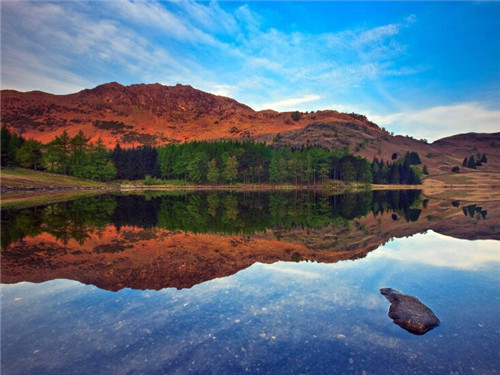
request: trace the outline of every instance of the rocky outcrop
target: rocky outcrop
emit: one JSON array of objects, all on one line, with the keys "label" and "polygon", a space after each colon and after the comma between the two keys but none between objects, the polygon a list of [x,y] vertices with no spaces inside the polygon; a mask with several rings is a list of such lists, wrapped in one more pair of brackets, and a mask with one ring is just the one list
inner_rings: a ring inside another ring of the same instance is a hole
[{"label": "rocky outcrop", "polygon": [[380,288],[380,293],[386,297],[391,304],[390,306],[388,316],[397,324],[409,332],[416,335],[422,335],[440,324],[440,320],[436,316],[433,311],[421,302],[420,300],[413,296],[404,294],[392,288]]},{"label": "rocky outcrop", "polygon": [[193,140],[208,140],[234,138],[245,139],[254,139],[263,134],[267,134],[270,142],[279,133],[302,128],[316,121],[324,123],[338,122],[347,123],[360,129],[366,128],[381,132],[377,126],[362,117],[330,110],[313,113],[304,113],[294,117],[292,112],[257,111],[233,99],[204,92],[187,85],[166,86],[159,84],[137,84],[126,86],[113,82],[68,95],[54,95],[37,91],[24,93],[11,90],[3,90],[1,106],[2,124],[18,134],[44,142],[48,142],[66,130],[71,137],[81,130],[94,141],[99,137],[107,147],[112,148],[119,141],[123,147],[146,145],[156,146]]}]

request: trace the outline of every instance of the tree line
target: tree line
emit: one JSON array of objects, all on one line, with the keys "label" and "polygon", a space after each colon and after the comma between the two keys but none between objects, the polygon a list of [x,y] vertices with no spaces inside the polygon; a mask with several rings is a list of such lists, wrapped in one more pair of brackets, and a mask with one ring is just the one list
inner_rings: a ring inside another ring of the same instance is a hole
[{"label": "tree line", "polygon": [[118,144],[111,152],[106,150],[100,138],[94,145],[81,131],[72,138],[65,131],[46,145],[34,140],[25,140],[2,127],[2,166],[21,166],[26,168],[39,169],[102,181],[118,180],[135,180],[144,179],[146,183],[158,183],[162,180],[179,180],[187,182],[216,184],[223,183],[285,183],[314,185],[330,179],[352,182],[390,184],[420,184],[422,171],[415,166],[421,163],[418,154],[414,152],[408,152],[405,156],[391,162],[375,159],[370,163],[367,159],[352,155],[347,151],[329,150],[316,146],[295,148],[288,146],[278,148],[252,141],[197,141],[178,144],[170,144],[156,148],[145,146],[124,149]]},{"label": "tree line", "polygon": [[112,159],[117,171],[117,179],[145,179],[155,184],[155,179],[176,180],[211,184],[240,182],[245,183],[274,183],[315,184],[330,179],[365,183],[420,184],[422,171],[414,166],[421,163],[416,152],[408,152],[404,157],[392,162],[386,162],[375,159],[372,163],[361,157],[352,155],[347,151],[329,150],[316,146],[296,148],[288,146],[277,148],[250,141],[219,141],[213,142],[195,141],[181,144],[171,144],[155,148],[145,146],[129,149],[122,149],[118,144],[112,152]]},{"label": "tree line", "polygon": [[36,170],[46,170],[50,172],[91,179],[98,181],[110,181],[116,177],[116,170],[111,160],[111,156],[100,139],[95,143],[91,143],[81,130],[75,137],[70,137],[66,131],[47,144],[31,139],[26,140],[22,137],[10,132],[6,127],[1,128],[1,167],[10,167],[19,166]]},{"label": "tree line", "polygon": [[385,162],[375,157],[371,164],[373,183],[378,184],[407,184],[409,185],[421,183],[422,174],[425,172],[426,168],[422,171],[416,166],[422,162],[416,152],[407,152],[404,157],[400,158],[394,162]]}]

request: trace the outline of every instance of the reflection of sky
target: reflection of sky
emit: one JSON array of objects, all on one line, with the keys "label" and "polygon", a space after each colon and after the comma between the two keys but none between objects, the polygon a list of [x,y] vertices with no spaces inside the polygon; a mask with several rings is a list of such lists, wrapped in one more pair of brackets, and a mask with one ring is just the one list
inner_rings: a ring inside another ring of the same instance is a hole
[{"label": "reflection of sky", "polygon": [[[418,234],[413,237],[387,243],[386,245],[369,255],[370,257],[379,258],[385,258],[393,260],[401,261],[407,264],[411,264],[416,263],[438,267],[443,267],[467,270],[476,270],[488,267],[494,267],[498,268],[500,264],[500,249],[499,242],[494,240],[485,240],[470,242],[441,235],[429,230],[426,234]],[[442,245],[446,242],[446,246]]]},{"label": "reflection of sky", "polygon": [[[500,305],[498,268],[485,267],[485,254],[464,264],[464,248],[470,249],[471,256],[491,252],[490,241],[463,241],[430,233],[392,242],[363,259],[332,264],[279,262],[272,265],[257,264],[230,277],[217,279],[183,290],[139,291],[127,289],[115,293],[67,280],[55,280],[40,284],[22,283],[2,286],[2,374],[61,373],[184,373],[207,374],[262,373],[284,374],[297,373],[321,374],[330,373],[408,373],[409,367],[417,373],[448,373],[474,367],[478,373],[492,373],[499,364],[500,333],[497,322]],[[392,287],[416,296],[434,310],[443,324],[423,336],[413,336],[394,324],[387,315],[388,303],[377,291],[382,287]],[[443,260],[433,263],[426,261],[429,254],[449,254],[456,250],[458,267],[442,267]]]}]

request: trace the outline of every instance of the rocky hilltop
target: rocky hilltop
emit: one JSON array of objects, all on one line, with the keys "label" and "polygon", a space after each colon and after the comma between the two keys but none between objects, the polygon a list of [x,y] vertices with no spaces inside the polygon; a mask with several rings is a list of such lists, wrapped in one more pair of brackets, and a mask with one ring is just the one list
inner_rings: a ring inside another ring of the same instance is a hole
[{"label": "rocky hilltop", "polygon": [[392,135],[371,122],[364,115],[343,113],[332,110],[319,111],[312,113],[264,111],[257,111],[230,98],[210,94],[185,85],[167,86],[156,84],[138,84],[127,86],[114,82],[68,95],[55,95],[38,91],[24,93],[11,90],[3,90],[1,103],[2,123],[18,134],[47,143],[66,130],[71,137],[81,130],[94,141],[101,138],[107,147],[112,148],[119,142],[123,148],[144,145],[156,146],[195,140],[238,139],[248,139],[266,142],[278,146],[289,144],[296,146],[317,145],[329,148],[345,149],[368,158],[391,159],[393,154],[401,155],[408,151],[417,151],[432,173],[449,172],[453,166],[460,166],[464,158],[473,154],[486,153],[493,156],[489,158],[489,164],[484,166],[483,171],[498,171],[500,167],[500,133],[488,134],[465,134],[442,139],[431,144],[408,137]]},{"label": "rocky hilltop", "polygon": [[269,110],[258,112],[232,99],[207,93],[186,85],[167,86],[156,84],[140,84],[125,86],[114,82],[68,95],[54,95],[36,91],[24,93],[10,90],[2,90],[2,122],[17,133],[43,141],[48,141],[65,130],[71,135],[81,130],[95,139],[100,136],[110,148],[119,142],[125,147],[141,145],[155,145],[192,140],[207,140],[223,138],[249,138],[266,134],[275,134],[305,127],[315,121],[330,122],[342,121],[364,126],[382,132],[377,126],[360,117],[356,117],[334,111],[325,111],[313,114],[301,114],[299,118],[293,119],[290,112],[281,113]]}]

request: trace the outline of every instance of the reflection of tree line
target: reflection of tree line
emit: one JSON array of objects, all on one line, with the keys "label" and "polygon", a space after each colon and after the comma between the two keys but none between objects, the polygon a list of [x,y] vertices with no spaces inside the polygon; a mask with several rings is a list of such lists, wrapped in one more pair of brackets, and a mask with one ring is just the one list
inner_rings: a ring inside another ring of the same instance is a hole
[{"label": "reflection of tree line", "polygon": [[5,248],[10,242],[19,240],[28,235],[36,235],[46,231],[65,244],[71,238],[82,244],[92,232],[103,230],[107,224],[113,224],[119,229],[123,226],[134,226],[144,228],[160,227],[170,230],[178,230],[196,233],[250,233],[262,232],[270,228],[288,229],[293,227],[318,228],[338,221],[345,222],[372,212],[376,215],[387,212],[395,212],[409,221],[417,221],[421,210],[413,208],[420,203],[420,191],[376,191],[354,194],[328,196],[312,192],[274,193],[181,193],[147,192],[143,196],[137,195],[101,196],[19,210],[3,210],[2,215],[2,247]]},{"label": "reflection of tree line", "polygon": [[469,216],[473,219],[477,213],[477,218],[480,219],[478,218],[486,219],[487,215],[487,210],[483,210],[482,207],[478,206],[475,204],[471,205],[469,205],[462,208],[463,212],[465,216]]},{"label": "reflection of tree line", "polygon": [[110,218],[116,207],[117,201],[112,196],[97,196],[88,198],[17,210],[8,209],[2,210],[1,227],[1,245],[4,250],[9,243],[17,241],[26,236],[34,236],[43,233],[49,233],[66,244],[72,238],[82,245],[91,233],[102,231],[110,222]]}]

